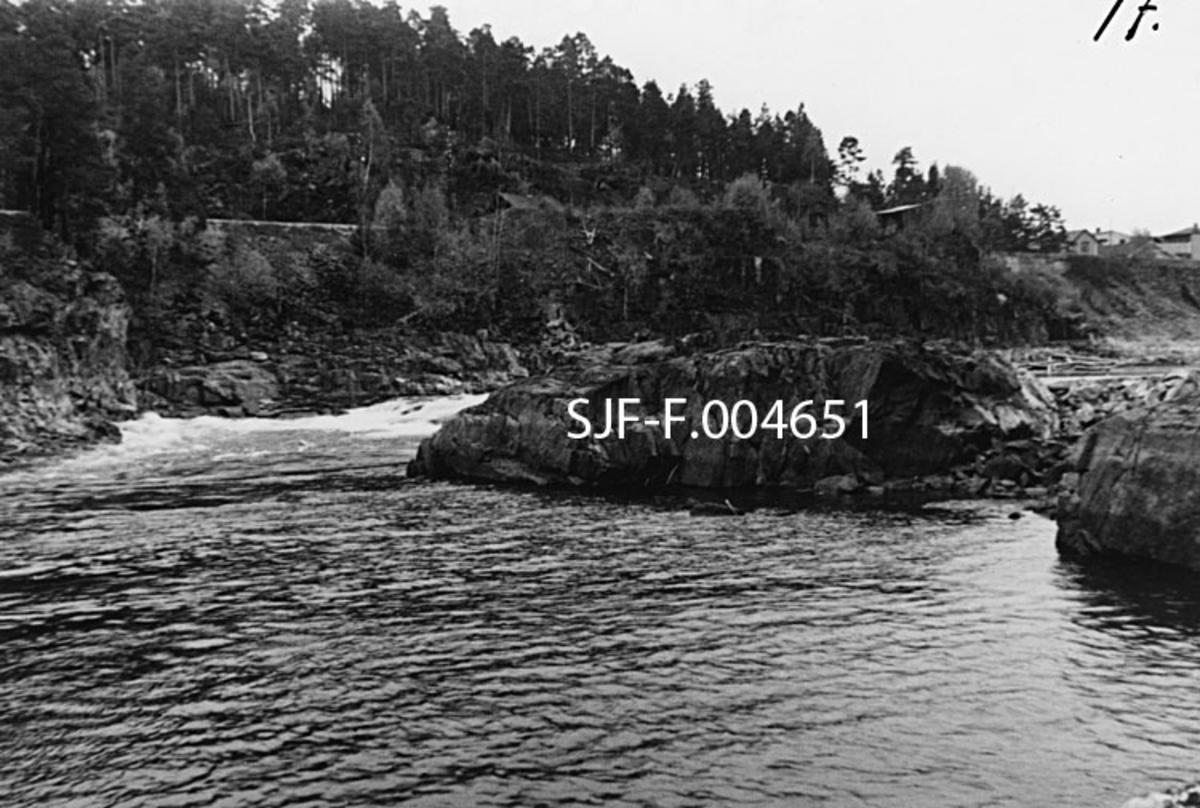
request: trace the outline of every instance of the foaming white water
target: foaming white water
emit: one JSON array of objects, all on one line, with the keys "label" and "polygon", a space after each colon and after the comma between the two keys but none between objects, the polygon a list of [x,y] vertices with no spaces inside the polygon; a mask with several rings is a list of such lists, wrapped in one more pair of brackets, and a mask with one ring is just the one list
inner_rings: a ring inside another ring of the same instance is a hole
[{"label": "foaming white water", "polygon": [[99,446],[69,457],[5,476],[1,487],[85,478],[109,475],[114,467],[130,471],[150,465],[189,463],[201,458],[217,463],[235,459],[248,460],[256,457],[298,455],[348,440],[398,440],[408,445],[435,432],[439,425],[457,412],[486,400],[487,395],[463,395],[432,398],[396,399],[338,414],[288,419],[243,418],[232,419],[204,416],[189,419],[167,418],[148,412],[138,419],[121,424],[122,440],[120,444]]},{"label": "foaming white water", "polygon": [[170,448],[206,435],[230,435],[277,432],[336,432],[384,438],[421,438],[433,434],[443,421],[462,410],[486,400],[486,394],[414,399],[396,399],[349,411],[340,415],[323,415],[289,419],[244,418],[234,419],[205,416],[188,419],[164,418],[154,413],[147,413],[137,420],[122,424],[122,445],[136,451],[143,451],[157,447]]}]

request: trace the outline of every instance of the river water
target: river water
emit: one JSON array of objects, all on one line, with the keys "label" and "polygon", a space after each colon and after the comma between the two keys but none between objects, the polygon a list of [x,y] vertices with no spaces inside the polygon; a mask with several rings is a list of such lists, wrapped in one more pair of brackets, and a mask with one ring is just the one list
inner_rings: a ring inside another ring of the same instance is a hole
[{"label": "river water", "polygon": [[124,443],[0,476],[0,802],[7,806],[560,805],[1118,806],[1129,796],[1195,776],[1196,689],[1200,682],[1200,602],[1193,578],[1156,571],[1081,569],[1057,560],[1050,521],[997,503],[970,503],[908,511],[765,508],[735,519],[693,516],[680,498],[623,499],[407,480],[403,472],[420,436],[468,399],[389,403],[342,416],[288,422],[144,419],[126,426]]}]

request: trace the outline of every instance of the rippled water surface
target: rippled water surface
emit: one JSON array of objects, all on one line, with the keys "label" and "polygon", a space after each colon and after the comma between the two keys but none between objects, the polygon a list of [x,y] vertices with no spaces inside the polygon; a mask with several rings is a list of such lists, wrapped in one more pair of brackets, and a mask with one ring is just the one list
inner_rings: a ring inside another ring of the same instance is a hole
[{"label": "rippled water surface", "polygon": [[0,796],[4,805],[579,805],[1116,806],[1133,794],[1193,776],[1200,659],[1200,603],[1190,577],[1073,568],[1055,558],[1052,523],[1033,515],[1009,520],[1012,507],[981,503],[908,512],[764,509],[740,518],[693,517],[679,499],[624,500],[409,481],[403,468],[432,419],[462,403],[389,404],[349,416],[284,423],[145,420],[129,427],[125,444],[0,477]]}]

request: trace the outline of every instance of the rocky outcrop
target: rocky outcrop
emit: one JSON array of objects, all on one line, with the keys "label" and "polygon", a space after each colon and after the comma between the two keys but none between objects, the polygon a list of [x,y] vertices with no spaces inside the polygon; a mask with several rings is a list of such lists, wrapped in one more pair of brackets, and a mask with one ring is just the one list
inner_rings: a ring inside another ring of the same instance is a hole
[{"label": "rocky outcrop", "polygon": [[[611,346],[578,356],[571,365],[502,389],[482,404],[459,414],[422,445],[408,473],[438,477],[577,485],[822,488],[835,494],[925,475],[943,475],[949,487],[971,475],[954,473],[974,469],[984,453],[1010,441],[1049,439],[1058,426],[1049,394],[1038,383],[991,354],[964,355],[900,343],[844,345],[816,342],[748,344],[710,353],[671,357],[663,345]],[[637,399],[626,411],[637,419],[622,437],[571,439],[583,426],[567,412],[570,401],[585,398],[590,404],[577,408],[602,433],[607,407],[623,399]],[[707,437],[702,430],[703,406],[715,400],[731,410],[738,401],[754,402],[759,427],[750,434],[749,407],[741,407],[740,439],[729,429],[721,440]],[[806,399],[815,402],[800,412],[816,414],[820,424],[816,435],[804,437],[813,424],[800,414],[795,435],[790,424],[795,407]],[[686,399],[671,412],[684,420],[673,423],[669,436],[663,423],[666,399]],[[782,402],[783,423],[777,427],[764,423],[776,401]],[[838,436],[837,420],[823,418],[826,402],[838,400],[829,410],[846,421]]]},{"label": "rocky outcrop", "polygon": [[112,421],[131,416],[136,410],[136,396],[125,367],[125,337],[130,314],[117,281],[109,275],[86,271],[73,261],[7,253],[0,258],[0,359],[0,461],[68,444],[120,436]]},{"label": "rocky outcrop", "polygon": [[1192,375],[1178,381],[1162,403],[1144,409],[1122,412],[1092,427],[1078,443],[1074,465],[1078,478],[1076,492],[1066,491],[1059,500],[1057,545],[1061,555],[1073,557],[1112,555],[1137,557],[1200,569],[1200,376]]},{"label": "rocky outcrop", "polygon": [[159,369],[142,382],[143,389],[151,394],[155,401],[169,402],[168,410],[173,414],[190,415],[208,413],[230,417],[257,415],[276,404],[279,396],[279,383],[273,372],[253,360],[231,360],[210,365],[190,366],[177,369],[165,368]]},{"label": "rocky outcrop", "polygon": [[1054,396],[1061,414],[1062,430],[1065,436],[1077,437],[1092,426],[1113,415],[1159,403],[1173,396],[1189,375],[1188,370],[1172,369],[1158,374],[1134,376],[1113,375],[1096,377],[1061,377],[1047,382],[1046,386]]},{"label": "rocky outcrop", "polygon": [[300,412],[331,411],[370,404],[398,396],[443,395],[489,391],[528,374],[513,347],[478,334],[417,334],[381,329],[346,335],[303,333],[284,334],[272,341],[262,340],[255,350],[245,346],[203,347],[173,352],[139,379],[144,407],[165,415],[269,416]]}]

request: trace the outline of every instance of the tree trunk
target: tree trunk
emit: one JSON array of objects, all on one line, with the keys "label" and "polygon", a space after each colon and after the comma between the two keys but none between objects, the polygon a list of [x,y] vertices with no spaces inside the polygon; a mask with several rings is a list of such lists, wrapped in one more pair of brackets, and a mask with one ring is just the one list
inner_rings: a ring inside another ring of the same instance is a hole
[{"label": "tree trunk", "polygon": [[246,115],[249,135],[252,143],[256,143],[256,137],[254,125],[253,102],[253,92],[246,93]]},{"label": "tree trunk", "polygon": [[595,155],[595,140],[596,122],[595,95],[594,90],[591,94],[590,122],[589,143],[589,150],[591,154]]},{"label": "tree trunk", "polygon": [[572,82],[568,74],[567,83],[567,93],[568,107],[567,111],[568,133],[568,150],[573,152],[575,145],[573,110],[573,101]]},{"label": "tree trunk", "polygon": [[179,62],[178,53],[173,54],[174,78],[175,100],[177,123],[178,128],[182,128],[183,110],[182,87],[179,70]]}]

